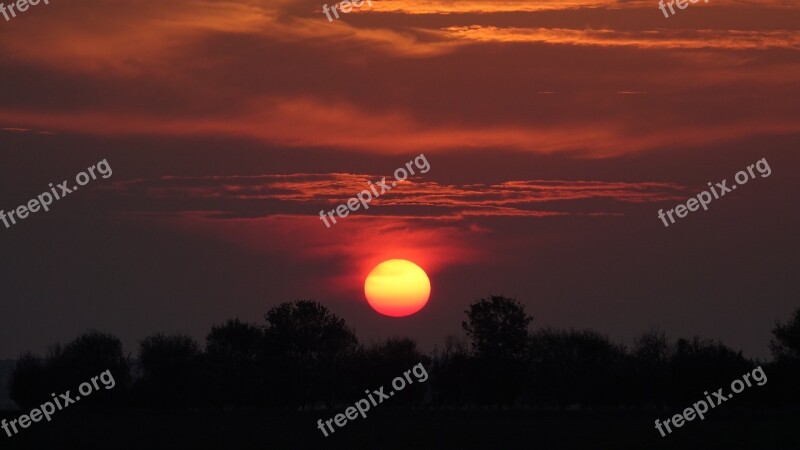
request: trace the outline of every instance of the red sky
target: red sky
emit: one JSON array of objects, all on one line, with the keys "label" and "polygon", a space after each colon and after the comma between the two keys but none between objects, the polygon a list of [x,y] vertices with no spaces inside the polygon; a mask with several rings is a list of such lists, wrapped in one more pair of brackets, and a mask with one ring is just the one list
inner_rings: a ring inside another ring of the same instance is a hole
[{"label": "red sky", "polygon": [[[483,2],[379,0],[329,24],[318,1],[50,1],[0,25],[0,209],[11,209],[106,157],[115,174],[8,229],[0,229],[0,359],[66,339],[91,326],[120,335],[132,352],[138,339],[157,331],[189,333],[201,339],[212,323],[236,316],[256,322],[271,305],[299,298],[316,298],[352,324],[365,341],[395,334],[418,338],[427,348],[458,330],[467,303],[490,294],[512,295],[527,304],[537,326],[592,327],[622,342],[655,326],[675,337],[697,334],[719,339],[751,356],[766,356],[770,326],[798,306],[798,146],[800,134],[800,5],[791,1],[699,1],[666,20],[654,1],[568,0]],[[418,315],[400,320],[378,316],[363,300],[362,279],[374,264],[390,258],[410,258],[429,271],[433,288],[432,300]],[[656,214],[765,157],[774,171],[665,230]],[[318,219],[320,209],[330,210],[423,152],[432,168],[328,229]]]}]

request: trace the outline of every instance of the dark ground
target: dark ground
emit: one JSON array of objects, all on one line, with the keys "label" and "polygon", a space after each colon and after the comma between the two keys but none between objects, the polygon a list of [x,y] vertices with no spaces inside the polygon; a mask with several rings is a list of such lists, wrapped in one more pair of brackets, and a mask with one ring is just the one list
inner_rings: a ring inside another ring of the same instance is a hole
[{"label": "dark ground", "polygon": [[[377,410],[365,419],[357,419],[326,439],[316,427],[316,419],[329,419],[333,413],[326,411],[290,416],[250,411],[155,412],[151,411],[105,412],[58,411],[50,423],[36,423],[11,438],[0,431],[0,449],[58,449],[69,448],[114,450],[133,449],[271,449],[289,450],[329,448],[355,450],[465,449],[496,450],[531,449],[620,450],[697,449],[800,450],[800,411],[762,411],[732,409],[711,411],[703,422],[692,421],[663,439],[654,427],[654,418],[664,419],[675,412],[611,412],[451,411],[423,411]],[[0,413],[0,418],[16,418],[18,413]]]}]

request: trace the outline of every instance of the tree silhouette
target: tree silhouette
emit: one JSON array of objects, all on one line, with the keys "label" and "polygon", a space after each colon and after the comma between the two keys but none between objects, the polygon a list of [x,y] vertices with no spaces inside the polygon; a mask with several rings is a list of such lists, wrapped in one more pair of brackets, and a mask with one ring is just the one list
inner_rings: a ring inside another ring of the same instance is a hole
[{"label": "tree silhouette", "polygon": [[[359,352],[358,363],[352,373],[360,382],[354,388],[352,394],[357,396],[365,387],[376,387],[382,385],[387,386],[395,377],[402,376],[403,372],[411,369],[414,365],[422,363],[424,367],[428,367],[430,358],[419,350],[416,342],[409,338],[394,337],[363,349]],[[403,396],[398,397],[393,400],[393,404],[397,405],[408,404],[417,404],[421,402],[427,390],[414,388],[404,392]],[[412,376],[412,380],[416,379]]]},{"label": "tree silhouette", "polygon": [[107,370],[111,372],[115,382],[114,388],[110,390],[101,389],[102,395],[95,394],[81,402],[81,407],[107,406],[120,404],[126,396],[131,379],[129,358],[124,355],[121,341],[115,336],[94,330],[90,330],[65,345],[56,344],[50,347],[48,356],[41,362],[33,355],[25,354],[18,363],[11,380],[19,400],[13,399],[20,405],[32,406],[29,402],[39,403],[50,398],[50,393],[70,390],[75,391],[80,384],[89,381]]},{"label": "tree silhouette", "polygon": [[198,395],[201,390],[201,356],[197,342],[188,336],[156,334],[148,337],[141,341],[139,357],[142,375],[139,384],[141,401],[150,406],[170,408],[179,408],[198,405],[203,399],[204,395]]},{"label": "tree silhouette", "polygon": [[667,364],[672,354],[672,350],[668,339],[663,331],[657,330],[644,333],[634,340],[633,356],[643,364],[657,367]]},{"label": "tree silhouette", "polygon": [[471,386],[475,384],[473,381],[474,363],[469,350],[469,341],[449,334],[445,339],[444,346],[441,354],[435,352],[430,371],[437,375],[431,378],[430,382],[433,388],[433,403],[438,406],[450,405],[460,408],[472,402],[473,398]]},{"label": "tree silhouette", "polygon": [[[139,376],[130,392],[131,365],[117,337],[90,329],[65,345],[53,345],[44,359],[27,352],[19,358],[9,380],[10,397],[25,410],[50,399],[50,393],[70,390],[110,369],[116,382],[114,390],[102,390],[78,406],[126,406],[126,394],[133,391],[137,405],[158,408],[229,407],[340,408],[363,396],[364,390],[389,386],[392,380],[421,362],[430,376],[423,386],[414,386],[392,400],[394,407],[428,405],[443,407],[482,406],[633,406],[680,407],[697,400],[702,392],[728,386],[756,364],[719,342],[694,337],[670,343],[663,331],[650,331],[636,338],[630,351],[595,331],[546,329],[528,332],[532,319],[518,300],[492,295],[469,305],[463,325],[467,338],[447,337],[441,353],[436,349],[430,359],[411,338],[391,338],[366,346],[360,346],[352,329],[324,306],[309,299],[280,304],[266,312],[264,328],[235,319],[211,327],[203,352],[195,340],[185,335],[152,335],[139,342]],[[775,362],[759,362],[770,382],[741,396],[739,405],[800,405],[800,312],[798,308],[786,324],[776,323],[771,344]]]},{"label": "tree silhouette", "polygon": [[9,382],[9,397],[23,409],[30,409],[41,404],[42,400],[46,398],[48,394],[47,375],[46,370],[41,360],[30,352],[26,352],[19,357],[13,370]]},{"label": "tree silhouette", "polygon": [[524,305],[514,299],[498,296],[491,296],[471,304],[465,312],[468,318],[467,322],[462,322],[462,326],[471,342],[477,360],[473,390],[479,403],[498,403],[508,405],[513,403],[522,389],[523,380],[527,377],[525,359],[529,341],[528,326],[533,319],[525,311]]},{"label": "tree silhouette", "polygon": [[209,374],[209,397],[214,404],[219,406],[232,405],[252,405],[264,399],[266,387],[264,381],[265,369],[261,355],[264,348],[264,331],[256,326],[242,322],[237,318],[219,326],[213,326],[206,339],[206,355]]},{"label": "tree silhouette", "polygon": [[306,407],[321,400],[331,406],[338,400],[336,396],[337,388],[345,382],[343,374],[349,360],[358,348],[358,342],[354,333],[346,324],[344,320],[331,313],[325,306],[310,300],[300,300],[290,303],[283,303],[269,310],[265,315],[266,324],[265,331],[266,354],[270,362],[285,368],[273,373],[275,383],[286,388],[283,392],[292,396],[284,396],[281,400],[284,405],[292,405]]},{"label": "tree silhouette", "polygon": [[533,368],[531,393],[533,402],[543,402],[556,405],[567,406],[572,404],[599,405],[622,402],[626,397],[629,387],[624,382],[629,366],[626,353],[624,348],[609,341],[607,337],[591,330],[571,330],[567,331],[546,329],[533,334],[531,338],[531,357]]},{"label": "tree silhouette", "polygon": [[746,371],[751,369],[753,364],[744,357],[741,352],[735,351],[719,342],[694,337],[690,340],[680,338],[676,343],[675,350],[669,365],[671,393],[670,398],[677,403],[686,402],[696,397],[698,392],[702,392],[716,386],[726,386],[734,379],[739,377]]},{"label": "tree silhouette", "polygon": [[667,399],[669,377],[667,373],[669,363],[674,351],[664,331],[654,330],[644,333],[635,339],[632,352],[633,366],[632,394],[635,399],[650,404],[663,404]]},{"label": "tree silhouette", "polygon": [[772,331],[774,337],[770,342],[770,349],[775,361],[767,370],[770,381],[765,387],[765,395],[773,405],[800,405],[800,386],[797,382],[800,377],[800,308],[797,308],[787,323],[783,324],[776,322],[775,327]]},{"label": "tree silhouette", "polygon": [[791,320],[785,324],[776,323],[776,325],[772,332],[774,336],[770,343],[770,349],[775,359],[781,361],[791,361],[800,362],[800,307],[794,311]]},{"label": "tree silhouette", "polygon": [[498,296],[491,296],[471,304],[466,312],[469,321],[462,322],[462,327],[471,341],[473,349],[477,356],[501,359],[514,359],[522,357],[525,353],[528,341],[528,327],[533,318],[526,313],[524,305],[514,299]]}]

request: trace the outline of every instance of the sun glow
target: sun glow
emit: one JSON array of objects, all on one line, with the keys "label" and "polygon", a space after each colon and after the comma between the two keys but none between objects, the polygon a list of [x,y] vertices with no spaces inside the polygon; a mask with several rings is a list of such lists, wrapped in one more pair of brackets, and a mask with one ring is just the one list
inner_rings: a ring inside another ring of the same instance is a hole
[{"label": "sun glow", "polygon": [[385,315],[395,317],[402,317],[416,313],[425,306],[429,298],[431,289],[429,278],[420,266],[409,261],[400,259],[391,259],[383,262],[374,267],[367,277],[364,288],[366,297],[370,305],[378,312]]}]

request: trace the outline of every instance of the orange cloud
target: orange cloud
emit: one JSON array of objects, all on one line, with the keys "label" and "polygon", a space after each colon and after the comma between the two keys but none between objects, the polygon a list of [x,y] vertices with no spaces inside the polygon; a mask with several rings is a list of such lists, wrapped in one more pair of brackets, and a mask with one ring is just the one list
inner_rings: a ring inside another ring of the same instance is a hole
[{"label": "orange cloud", "polygon": [[614,8],[640,6],[645,4],[645,0],[620,1],[616,0],[553,0],[545,2],[533,2],[525,0],[500,0],[490,2],[475,0],[454,1],[450,0],[375,0],[375,11],[382,12],[401,12],[407,14],[439,14],[472,13],[528,12],[553,10],[587,8],[610,7]]},{"label": "orange cloud", "polygon": [[800,32],[791,30],[773,31],[705,30],[690,31],[686,30],[652,30],[637,32],[625,32],[607,29],[595,30],[586,30],[547,28],[501,28],[490,26],[474,26],[450,27],[445,29],[447,37],[482,42],[531,42],[564,45],[619,47],[691,49],[714,48],[735,50],[781,48],[795,50],[800,50]]},{"label": "orange cloud", "polygon": [[182,232],[216,239],[258,254],[276,255],[307,267],[326,266],[321,282],[335,290],[361,296],[359,290],[369,270],[381,261],[397,257],[414,261],[432,275],[450,266],[481,261],[486,263],[503,257],[492,252],[492,245],[476,245],[476,240],[491,239],[493,230],[480,224],[481,219],[496,217],[530,219],[574,215],[589,217],[619,216],[623,213],[608,207],[574,206],[589,201],[630,203],[652,202],[675,198],[684,199],[687,188],[676,184],[647,182],[639,183],[536,180],[510,181],[494,184],[442,184],[420,177],[404,182],[371,203],[369,213],[357,211],[327,229],[315,213],[322,207],[329,209],[365,188],[368,180],[375,181],[382,176],[367,174],[305,174],[253,176],[165,177],[118,181],[107,187],[99,187],[95,193],[110,192],[121,206],[130,198],[133,205],[146,205],[149,210],[129,210],[120,214],[127,221],[141,222],[151,226],[175,228]]},{"label": "orange cloud", "polygon": [[210,33],[252,33],[265,27],[274,20],[274,12],[240,2],[230,1],[180,1],[164,3],[151,0],[143,0],[132,3],[91,0],[79,3],[53,4],[47,9],[38,10],[35,17],[27,17],[25,22],[15,23],[14,29],[2,28],[4,58],[34,63],[75,72],[107,72],[130,75],[142,75],[157,62],[165,62],[183,48]]},{"label": "orange cloud", "polygon": [[[482,26],[443,26],[442,18],[419,18],[421,10],[498,12],[540,7],[533,1],[480,2],[375,0],[375,6],[415,11],[407,22],[383,13],[329,23],[312,6],[298,1],[223,1],[179,0],[165,4],[147,0],[135,4],[89,0],[76,5],[52,5],[0,29],[5,44],[0,49],[5,84],[18,85],[27,73],[48,81],[38,93],[17,91],[0,108],[0,127],[106,136],[154,136],[247,138],[283,148],[314,147],[360,152],[455,151],[498,148],[537,153],[570,152],[591,157],[605,157],[669,147],[697,147],[760,135],[800,132],[800,123],[781,93],[791,90],[800,68],[790,56],[800,41],[800,33],[788,30],[662,30],[630,31]],[[666,112],[710,86],[707,103],[725,111],[718,120],[680,122],[680,115]],[[749,115],[745,108],[730,107],[732,96],[743,95],[742,84],[755,95],[770,99],[764,114]],[[544,8],[629,7],[633,2],[564,0],[547,2]],[[492,13],[447,17],[448,23],[492,17]],[[524,76],[518,67],[521,55],[538,58]],[[348,84],[350,73],[364,80],[359,86]],[[631,101],[609,107],[609,96]],[[574,67],[604,71],[599,78]],[[529,94],[538,97],[527,106],[522,103]],[[763,51],[789,50],[787,55]],[[331,89],[319,89],[331,79]],[[617,95],[645,91],[647,95]],[[599,67],[606,56],[612,63]],[[398,71],[385,71],[395,63]]]},{"label": "orange cloud", "polygon": [[[538,180],[510,181],[494,184],[445,185],[416,176],[404,181],[371,202],[370,207],[380,207],[369,212],[407,219],[455,220],[465,215],[542,217],[552,215],[617,213],[613,208],[607,210],[569,206],[569,202],[597,200],[625,203],[643,203],[683,199],[690,188],[674,184],[651,182],[626,183],[619,182]],[[319,209],[330,210],[368,188],[368,181],[377,181],[384,176],[357,174],[293,174],[283,175],[193,177],[163,177],[156,179],[141,179],[117,182],[107,189],[118,195],[161,200],[156,210],[165,210],[162,206],[174,199],[172,213],[200,213],[204,201],[211,201],[206,216],[220,218],[253,217],[285,215],[304,208],[315,221],[320,221],[316,214]],[[268,209],[259,209],[259,202],[272,201]],[[394,179],[388,175],[388,184]]]},{"label": "orange cloud", "polygon": [[[800,124],[788,118],[780,122],[773,118],[751,119],[716,125],[709,124],[683,125],[674,129],[630,130],[618,125],[618,121],[598,119],[592,122],[565,122],[555,125],[530,126],[490,124],[478,127],[469,125],[420,123],[407,114],[398,112],[370,112],[348,104],[330,104],[308,99],[255,99],[250,110],[235,116],[159,117],[153,114],[139,115],[114,111],[47,113],[0,109],[0,122],[9,127],[46,129],[54,131],[113,136],[157,135],[172,136],[220,136],[256,139],[276,145],[291,147],[307,147],[318,146],[365,152],[380,151],[384,153],[405,154],[410,150],[441,151],[499,147],[541,153],[568,151],[584,152],[588,157],[607,157],[669,145],[694,146],[722,142],[755,134],[772,133],[790,133],[800,130]],[[310,132],[310,130],[348,130],[341,132]]]},{"label": "orange cloud", "polygon": [[[477,0],[376,0],[374,4],[374,11],[381,12],[401,13],[414,15],[425,14],[449,14],[480,13],[529,12],[559,10],[569,10],[593,8],[624,9],[654,7],[652,0],[551,0],[540,2],[534,2],[527,0],[499,0],[490,2]],[[757,7],[779,7],[788,8],[797,6],[794,0],[766,0],[759,3]],[[749,0],[714,0],[715,5],[722,6],[741,6],[754,7],[753,3]]]}]

